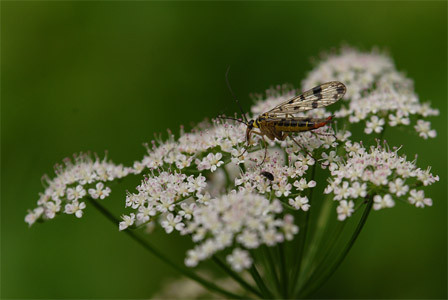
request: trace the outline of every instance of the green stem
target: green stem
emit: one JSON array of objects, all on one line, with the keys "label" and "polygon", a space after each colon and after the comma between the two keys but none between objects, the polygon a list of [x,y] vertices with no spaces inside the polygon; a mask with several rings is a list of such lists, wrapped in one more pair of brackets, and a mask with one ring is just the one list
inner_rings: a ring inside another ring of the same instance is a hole
[{"label": "green stem", "polygon": [[331,277],[331,276],[337,269],[343,261],[351,249],[358,237],[365,224],[372,207],[373,203],[373,196],[369,196],[368,200],[367,205],[357,227],[347,245],[339,257],[327,273],[323,275],[320,279],[316,280],[314,284],[309,288],[304,291],[300,296],[300,298],[305,298],[311,294]]},{"label": "green stem", "polygon": [[[200,284],[207,289],[213,292],[216,292],[224,296],[235,299],[243,299],[244,297],[237,295],[225,290],[195,274],[195,273],[185,268],[181,267],[175,263],[165,256],[146,241],[139,236],[134,232],[130,230],[123,231],[127,234],[138,243],[155,256],[185,276],[195,281]],[[118,226],[119,220],[110,212],[98,202],[92,198],[88,196],[87,200],[108,219],[115,225]]]},{"label": "green stem", "polygon": [[[305,214],[305,223],[302,229],[303,232],[301,238],[299,233],[299,242],[298,246],[299,250],[297,256],[295,266],[293,270],[292,281],[294,284],[290,286],[295,290],[298,285],[297,281],[301,270],[305,251],[305,246],[307,239],[308,230],[310,226],[310,221],[311,209]],[[312,168],[311,173],[311,179],[314,180],[315,176],[317,161],[316,161]],[[312,200],[314,188],[310,188],[308,197],[310,206],[312,204]]]},{"label": "green stem", "polygon": [[[269,270],[275,283],[276,288],[277,292],[281,290],[281,286],[279,278],[277,274],[277,268],[275,264],[269,247],[265,245],[263,245],[263,249],[265,254],[264,257],[264,259],[268,262],[269,266],[269,267],[266,268],[269,269]],[[280,296],[280,294],[277,295]]]},{"label": "green stem", "polygon": [[268,289],[262,279],[254,264],[253,264],[249,271],[251,274],[254,280],[261,291],[263,295],[263,299],[273,299],[273,295],[272,294]]},{"label": "green stem", "polygon": [[282,282],[282,290],[283,298],[286,299],[288,298],[288,278],[286,264],[285,253],[285,249],[283,243],[281,243],[277,246],[280,258],[280,266]]},{"label": "green stem", "polygon": [[310,285],[316,278],[320,274],[327,268],[328,264],[326,264],[330,256],[334,253],[337,242],[338,241],[341,234],[346,223],[347,222],[340,222],[339,226],[338,227],[330,236],[332,236],[332,240],[330,242],[328,247],[325,248],[326,252],[322,259],[317,263],[315,267],[312,267],[309,273],[310,274],[311,274],[302,285],[302,286],[306,287]]},{"label": "green stem", "polygon": [[226,165],[223,166],[222,169],[225,175],[226,181],[226,186],[227,188],[232,185],[233,185],[233,183],[230,178],[231,178],[229,173],[227,169],[226,168],[227,163]]},{"label": "green stem", "polygon": [[384,127],[379,136],[379,139],[382,140],[384,139],[385,131],[387,127],[388,126],[384,126]]},{"label": "green stem", "polygon": [[231,277],[236,281],[244,288],[249,291],[261,298],[264,296],[256,289],[248,283],[240,276],[235,272],[228,267],[220,258],[215,255],[211,259],[220,267]]},{"label": "green stem", "polygon": [[[294,289],[293,295],[299,294],[300,289],[304,286],[304,281],[308,277],[304,275],[311,274],[308,272],[315,260],[316,255],[320,248],[324,235],[328,228],[328,223],[330,220],[331,209],[334,203],[332,194],[328,194],[323,201],[320,209],[317,216],[314,233],[309,244],[306,254],[302,259],[303,264],[301,268],[301,276],[297,280]],[[340,156],[344,151],[344,146],[338,146],[337,155]]]}]

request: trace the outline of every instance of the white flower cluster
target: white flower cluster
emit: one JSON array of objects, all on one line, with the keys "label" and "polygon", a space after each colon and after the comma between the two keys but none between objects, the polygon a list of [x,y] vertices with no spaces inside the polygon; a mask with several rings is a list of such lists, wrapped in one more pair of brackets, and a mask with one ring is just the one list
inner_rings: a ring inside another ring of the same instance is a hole
[{"label": "white flower cluster", "polygon": [[263,244],[271,246],[291,238],[299,231],[291,215],[282,216],[283,207],[280,201],[275,198],[272,202],[261,195],[245,191],[239,192],[233,192],[211,200],[208,205],[198,206],[193,213],[193,217],[182,233],[191,235],[193,239],[197,244],[194,249],[188,250],[185,262],[187,266],[195,266],[201,261],[210,257],[220,251],[235,244],[239,245],[227,256],[227,260],[234,270],[239,271],[249,268],[253,263],[248,251],[238,248],[253,249]]},{"label": "white flower cluster", "polygon": [[[241,270],[251,266],[251,259],[246,249],[255,248],[262,244],[273,245],[284,240],[291,240],[298,229],[291,214],[279,219],[273,218],[284,210],[282,205],[290,209],[307,211],[310,207],[307,197],[303,195],[305,189],[316,187],[316,181],[303,178],[309,168],[317,162],[308,154],[301,152],[299,147],[290,140],[276,143],[285,148],[276,148],[270,149],[262,170],[255,165],[264,157],[264,149],[240,156],[243,151],[245,126],[236,126],[216,121],[207,128],[189,133],[183,133],[177,142],[173,138],[152,148],[141,162],[134,163],[135,172],[140,172],[147,167],[150,172],[136,189],[137,193],[128,193],[125,205],[135,211],[127,215],[123,215],[119,230],[123,230],[134,225],[139,226],[158,220],[161,226],[168,234],[177,231],[183,234],[191,235],[194,241],[202,242],[187,254],[186,265],[194,266],[204,259],[225,248],[237,245],[232,254],[228,255],[227,262],[236,270]],[[330,148],[338,144],[331,130],[326,134],[304,133],[301,140],[308,151]],[[238,191],[228,194],[225,184],[231,189],[238,188]],[[224,182],[224,189],[217,188],[216,181]],[[267,200],[276,196],[279,200]],[[221,217],[220,209],[224,210]],[[227,179],[222,173],[227,173]],[[263,173],[271,175],[266,177]]]},{"label": "white flower cluster", "polygon": [[409,203],[419,207],[432,206],[432,200],[424,197],[424,190],[416,190],[420,186],[428,186],[439,180],[439,176],[434,176],[430,173],[430,169],[423,170],[416,167],[415,161],[407,161],[405,156],[398,156],[398,149],[392,150],[387,146],[383,147],[379,146],[373,147],[368,151],[358,143],[347,142],[345,148],[347,152],[346,161],[338,163],[331,171],[332,176],[329,180],[329,185],[325,188],[325,193],[334,193],[334,200],[339,201],[339,206],[337,207],[338,219],[342,221],[351,216],[355,209],[355,204],[353,200],[358,199],[365,201],[368,195],[375,195],[373,198],[374,203],[373,208],[376,210],[395,206],[394,199],[407,199]]},{"label": "white flower cluster", "polygon": [[[126,200],[126,207],[131,207],[136,210],[137,225],[149,222],[151,217],[165,213],[167,214],[166,220],[161,223],[167,233],[171,233],[174,229],[181,230],[184,224],[180,222],[183,217],[188,218],[191,214],[192,207],[186,205],[183,201],[194,196],[201,201],[206,201],[207,196],[202,192],[206,185],[206,178],[201,175],[196,176],[192,175],[188,176],[182,173],[170,173],[164,171],[155,176],[145,178],[137,188],[138,193],[128,193]],[[120,223],[120,230],[123,230],[134,224],[135,218],[135,213],[128,216],[123,216],[124,221]],[[175,212],[176,204],[179,206]],[[177,212],[176,216],[173,215]]]},{"label": "white flower cluster", "polygon": [[[40,218],[50,219],[60,212],[82,216],[85,205],[81,200],[88,195],[95,199],[104,199],[112,191],[103,183],[131,174],[144,174],[143,179],[134,192],[128,192],[125,205],[129,211],[118,225],[120,230],[146,225],[152,228],[157,222],[169,234],[177,232],[191,237],[197,245],[188,251],[185,264],[193,266],[221,251],[227,254],[226,260],[236,272],[249,268],[254,263],[249,251],[262,245],[272,246],[293,238],[299,229],[292,215],[286,214],[283,209],[306,212],[311,206],[306,191],[318,185],[314,179],[305,179],[309,169],[318,165],[332,174],[324,193],[332,193],[338,202],[337,211],[339,220],[343,220],[355,213],[355,199],[371,198],[375,210],[394,206],[398,197],[418,207],[430,206],[432,201],[417,187],[429,185],[440,179],[428,170],[422,170],[387,147],[374,147],[367,151],[362,144],[350,141],[351,132],[347,130],[334,131],[329,125],[312,131],[294,134],[295,143],[290,137],[282,141],[265,139],[268,145],[267,156],[259,135],[251,136],[253,144],[246,149],[246,124],[219,119],[201,124],[189,134],[182,130],[177,141],[171,133],[166,141],[153,142],[143,159],[134,163],[131,169],[86,155],[77,156],[74,162],[66,161],[64,167],[57,167],[55,179],[46,178],[48,186],[38,201],[38,206],[26,216],[25,221],[30,225]],[[350,99],[348,108],[343,108],[336,114],[343,120],[347,116],[349,122],[366,121],[365,133],[380,133],[385,126],[408,125],[410,116],[417,114],[423,116],[437,115],[438,111],[430,108],[428,104],[420,104],[412,89],[412,82],[396,71],[389,57],[376,53],[362,53],[352,49],[343,49],[341,54],[328,56],[309,76],[303,85],[309,88],[326,81],[340,80],[347,85],[346,99]],[[258,101],[251,111],[256,114],[262,113],[298,93],[283,86],[269,91],[266,99]],[[418,119],[415,129],[425,139],[437,135],[428,122]],[[328,115],[323,108],[306,112],[314,117],[321,118]],[[342,158],[341,151],[347,154]],[[389,124],[384,120],[388,116]]]},{"label": "white flower cluster", "polygon": [[[348,107],[344,106],[334,114],[339,118],[348,117],[349,123],[355,123],[366,120],[365,134],[369,134],[373,132],[379,133],[383,130],[384,124],[388,121],[390,126],[409,125],[411,116],[416,115],[422,117],[437,116],[439,111],[430,107],[430,103],[420,103],[417,95],[414,91],[412,80],[396,70],[395,66],[391,58],[387,55],[378,51],[362,52],[350,47],[343,47],[339,53],[329,54],[325,56],[302,83],[303,87],[310,88],[324,82],[336,80],[343,82],[348,88],[344,99],[349,101]],[[415,128],[422,138],[435,137],[435,131],[430,129],[430,123],[419,120]]]},{"label": "white flower cluster", "polygon": [[[125,176],[132,170],[121,165],[116,165],[106,159],[100,160],[97,156],[94,161],[90,155],[81,153],[75,156],[73,161],[68,158],[64,160],[64,165],[57,165],[55,168],[56,177],[51,179],[47,176],[44,176],[45,191],[41,194],[37,203],[38,206],[26,215],[25,220],[30,226],[40,219],[53,219],[59,213],[73,214],[78,218],[82,217],[85,203],[79,201],[88,194],[93,198],[98,198],[103,199],[109,195],[111,191],[109,187],[105,187],[103,182],[111,181]],[[92,186],[96,183],[95,187]]]},{"label": "white flower cluster", "polygon": [[[206,178],[198,173],[220,171],[231,172],[237,186],[246,191],[256,190],[262,193],[274,190],[277,197],[284,196],[315,186],[315,182],[306,183],[305,179],[297,180],[307,172],[309,166],[315,163],[313,158],[308,155],[301,154],[301,149],[290,140],[281,142],[276,141],[280,146],[285,147],[288,154],[288,165],[284,165],[284,154],[281,148],[276,151],[270,151],[263,168],[272,174],[275,180],[271,181],[261,175],[259,168],[255,167],[257,162],[263,160],[264,149],[250,153],[244,150],[246,125],[242,124],[233,125],[219,120],[205,128],[188,133],[183,133],[177,141],[172,137],[159,145],[154,144],[142,161],[134,162],[134,173],[140,173],[146,168],[151,171],[137,188],[138,193],[128,194],[125,205],[136,210],[137,219],[147,223],[150,218],[158,213],[173,213],[173,220],[178,221],[177,212],[182,202],[186,200],[195,202],[204,203],[210,199],[210,194],[218,196],[217,190],[207,185],[214,182],[212,175],[206,183]],[[309,152],[320,148],[327,149],[337,145],[336,138],[332,135],[333,131],[329,128],[324,136],[308,132],[303,134],[299,139]],[[247,171],[241,173],[239,165],[244,167]],[[135,224],[131,222],[128,226]],[[259,140],[254,136],[255,141]],[[185,210],[180,209],[179,213]]]},{"label": "white flower cluster", "polygon": [[246,128],[244,124],[233,125],[226,123],[223,124],[219,121],[215,121],[214,126],[207,125],[202,124],[204,128],[199,128],[190,133],[186,133],[182,130],[180,138],[176,141],[172,135],[167,141],[161,142],[158,146],[154,141],[152,149],[148,147],[148,153],[142,160],[134,163],[134,167],[135,173],[140,173],[146,168],[152,170],[156,170],[163,167],[174,167],[180,170],[191,168],[198,170],[208,170],[215,171],[222,163],[223,153],[209,153],[202,157],[197,154],[212,150],[219,146],[221,151],[229,155],[235,148],[239,149],[241,144],[245,143],[245,137],[244,133]]},{"label": "white flower cluster", "polygon": [[[241,191],[247,191],[270,195],[273,194],[279,198],[285,199],[292,209],[307,211],[310,207],[309,201],[307,197],[301,195],[306,189],[315,187],[317,183],[313,180],[307,181],[304,177],[309,167],[315,164],[315,160],[307,154],[295,153],[294,151],[299,149],[289,148],[288,164],[286,166],[281,157],[281,153],[277,151],[270,154],[271,158],[271,162],[263,164],[263,171],[255,170],[245,172],[235,179],[235,186],[238,186]],[[266,173],[270,174],[271,178],[266,177]]]},{"label": "white flower cluster", "polygon": [[[314,152],[318,149],[330,149],[338,144],[331,129],[327,129],[326,134],[304,133],[299,139],[306,151],[302,151],[292,140],[278,141],[271,143],[274,147],[270,149],[261,170],[256,164],[264,158],[264,148],[251,152],[256,146],[244,154],[245,135],[246,125],[233,125],[219,120],[190,133],[183,133],[177,141],[173,138],[159,145],[154,145],[141,162],[134,163],[135,172],[142,172],[146,167],[150,172],[136,189],[137,193],[127,193],[126,206],[135,210],[127,215],[123,215],[119,230],[124,230],[131,226],[139,226],[158,220],[161,226],[168,234],[176,231],[191,235],[194,241],[202,243],[189,252],[186,263],[191,266],[225,248],[237,245],[233,253],[229,255],[227,260],[236,271],[249,267],[251,258],[245,249],[255,248],[262,244],[273,245],[278,242],[292,239],[298,228],[294,223],[292,216],[288,215],[269,224],[263,222],[272,221],[269,211],[276,207],[272,214],[282,212],[282,205],[292,210],[310,210],[309,200],[303,193],[317,185],[314,180],[307,181],[304,177],[308,169],[316,163],[307,151]],[[219,216],[219,209],[225,209],[226,213],[224,217]],[[219,223],[219,228],[207,230],[208,226],[214,226]],[[225,196],[232,188],[239,191]],[[231,213],[235,213],[234,220],[230,221]],[[264,205],[262,211],[256,208],[262,204]],[[276,196],[279,200],[268,201]],[[242,213],[239,217],[239,223],[236,213]],[[208,225],[201,225],[206,220]]]}]

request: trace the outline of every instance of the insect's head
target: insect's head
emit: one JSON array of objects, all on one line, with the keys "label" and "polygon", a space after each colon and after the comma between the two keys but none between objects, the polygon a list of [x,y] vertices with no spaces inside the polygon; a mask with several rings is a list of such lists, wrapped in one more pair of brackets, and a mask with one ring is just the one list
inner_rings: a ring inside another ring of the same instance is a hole
[{"label": "insect's head", "polygon": [[249,121],[248,121],[246,125],[248,126],[248,129],[252,130],[255,126],[256,128],[256,125],[254,121],[255,120],[251,120]]}]

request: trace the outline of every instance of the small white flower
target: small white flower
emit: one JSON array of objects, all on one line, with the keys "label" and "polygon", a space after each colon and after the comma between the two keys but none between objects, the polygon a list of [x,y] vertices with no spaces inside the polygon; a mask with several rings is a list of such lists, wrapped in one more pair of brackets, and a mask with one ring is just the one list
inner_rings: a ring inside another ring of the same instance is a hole
[{"label": "small white flower", "polygon": [[277,197],[281,197],[282,195],[286,197],[291,193],[290,191],[292,187],[292,185],[285,180],[281,180],[278,184],[274,184],[273,187],[274,191],[275,189],[275,194]]},{"label": "small white flower", "polygon": [[160,212],[165,213],[169,211],[174,211],[175,208],[174,199],[170,198],[169,199],[166,195],[160,199],[159,200],[159,204],[157,204],[156,209]]},{"label": "small white flower", "polygon": [[253,262],[251,257],[249,256],[249,252],[241,249],[239,248],[235,248],[231,254],[227,256],[227,262],[231,265],[232,269],[238,272],[243,271],[241,270],[247,269],[251,267]]},{"label": "small white flower", "polygon": [[339,202],[339,206],[337,208],[338,220],[343,221],[347,218],[351,216],[354,211],[354,202],[350,200],[348,203],[346,200],[343,200]]},{"label": "small white flower", "polygon": [[187,156],[183,154],[180,154],[176,156],[176,166],[178,169],[182,169],[186,168],[190,166],[193,159],[193,157],[192,156],[188,157]]},{"label": "small white flower", "polygon": [[367,194],[367,187],[366,183],[361,184],[358,182],[354,182],[350,188],[349,189],[350,197],[354,199],[361,198],[359,197],[364,198]]},{"label": "small white flower", "polygon": [[67,214],[76,214],[74,215],[78,218],[81,218],[83,214],[83,209],[85,209],[86,205],[84,202],[79,203],[78,200],[75,200],[65,205],[65,211],[63,211]]},{"label": "small white flower", "polygon": [[316,186],[316,181],[312,180],[307,183],[307,182],[305,178],[301,178],[300,181],[296,181],[292,184],[298,189],[296,190],[302,191],[308,188],[311,188]]},{"label": "small white flower", "polygon": [[178,214],[184,218],[188,220],[190,220],[197,205],[194,203],[189,204],[184,202],[180,205],[181,207],[181,209]]},{"label": "small white flower", "polygon": [[373,204],[373,209],[375,210],[379,210],[385,208],[390,208],[394,206],[395,204],[395,203],[392,198],[391,195],[387,194],[382,197],[379,195],[375,195],[373,199],[374,203]]},{"label": "small white flower", "polygon": [[206,178],[200,174],[199,176],[195,177],[192,175],[187,178],[189,189],[188,191],[193,193],[194,192],[200,193],[207,185],[206,180]]},{"label": "small white flower", "polygon": [[104,184],[101,182],[100,182],[96,184],[96,189],[91,188],[88,191],[92,198],[96,199],[100,198],[101,199],[108,197],[111,191],[112,190],[108,187],[107,186],[104,190]]},{"label": "small white flower", "polygon": [[51,198],[54,200],[60,199],[59,198],[64,196],[64,194],[66,191],[66,185],[61,182],[55,182],[52,186],[52,191]]},{"label": "small white flower", "polygon": [[337,131],[336,135],[336,139],[343,142],[347,141],[347,139],[353,134],[350,131],[346,130],[341,130]]},{"label": "small white flower", "polygon": [[45,215],[48,219],[52,219],[55,217],[56,213],[60,211],[61,207],[61,200],[59,199],[53,202],[54,201],[51,201],[47,202],[45,206]]},{"label": "small white flower", "polygon": [[165,229],[166,233],[171,233],[175,229],[179,231],[180,231],[184,228],[185,224],[182,223],[182,216],[178,215],[175,218],[174,215],[171,213],[167,215],[166,220],[161,222],[161,226]]},{"label": "small white flower", "polygon": [[336,151],[330,151],[330,153],[329,155],[324,152],[322,154],[322,159],[319,160],[323,161],[323,162],[321,166],[324,170],[328,165],[330,170],[330,171],[335,170],[337,167],[337,162],[341,161],[339,156],[337,156]]},{"label": "small white flower", "polygon": [[268,246],[273,246],[279,243],[283,242],[284,238],[282,234],[278,232],[274,229],[267,229],[269,230],[264,230],[261,234],[263,242]]},{"label": "small white flower", "polygon": [[237,241],[246,248],[251,249],[257,248],[260,244],[260,242],[257,234],[255,231],[245,230],[241,233],[241,234],[237,236]]},{"label": "small white flower", "polygon": [[439,176],[433,176],[430,172],[430,168],[431,170],[430,166],[427,170],[418,172],[417,175],[418,180],[422,182],[424,186],[427,186],[432,184],[439,180]]},{"label": "small white flower", "polygon": [[245,157],[247,154],[247,152],[245,148],[239,148],[235,149],[235,148],[231,150],[232,157],[231,159],[234,164],[241,164],[245,162]]},{"label": "small white flower", "polygon": [[211,195],[207,192],[204,194],[197,194],[198,199],[197,201],[202,204],[207,205],[208,205],[208,204],[211,199]]},{"label": "small white flower", "polygon": [[389,125],[392,126],[396,126],[401,124],[405,125],[409,125],[410,123],[410,121],[408,117],[398,115],[390,114],[389,117]]},{"label": "small white flower", "polygon": [[364,148],[358,143],[357,142],[353,143],[351,141],[347,141],[345,144],[345,150],[350,154],[348,155],[353,156],[359,154],[363,154],[365,150],[365,148]]},{"label": "small white flower", "polygon": [[38,207],[33,210],[34,211],[29,211],[25,218],[25,222],[30,226],[36,222],[41,216],[44,211],[45,210],[41,207]]},{"label": "small white flower", "polygon": [[380,119],[376,116],[372,116],[370,120],[366,122],[366,126],[367,126],[364,131],[366,134],[370,134],[373,132],[380,133],[383,129],[382,125],[383,126],[385,122],[382,118]]},{"label": "small white flower", "polygon": [[336,187],[335,187],[333,191],[335,195],[334,200],[338,200],[347,199],[350,195],[352,191],[351,189],[350,191],[349,183],[346,181],[345,180],[342,184],[342,186]]},{"label": "small white flower", "polygon": [[293,200],[294,199],[289,199],[289,204],[293,207],[298,210],[302,209],[304,211],[308,211],[310,207],[309,201],[307,197],[306,196],[302,197],[298,196]]},{"label": "small white flower", "polygon": [[75,189],[71,188],[68,188],[67,191],[67,199],[71,201],[76,200],[78,200],[82,198],[86,195],[86,192],[82,185],[78,185]]},{"label": "small white flower", "polygon": [[[140,205],[138,209],[139,212],[136,217],[141,223],[145,223],[149,221],[150,217],[156,215],[156,210],[151,206]],[[154,224],[153,225],[154,227]]]},{"label": "small white flower", "polygon": [[212,172],[216,171],[218,167],[222,165],[224,162],[220,160],[222,157],[222,153],[212,154],[214,153],[209,153],[202,161],[196,160],[196,164],[198,165],[198,169],[201,170],[205,170],[209,169]]},{"label": "small white flower", "polygon": [[303,154],[299,154],[297,160],[302,163],[300,164],[303,166],[309,165],[310,166],[315,164],[315,161],[313,157],[311,157],[308,153],[305,157]]},{"label": "small white flower", "polygon": [[283,222],[283,226],[282,226],[285,236],[286,240],[290,241],[293,240],[294,235],[298,233],[299,232],[299,228],[298,226],[294,224],[294,219],[292,215],[288,214],[284,216]]},{"label": "small white flower", "polygon": [[196,249],[192,249],[187,251],[187,256],[185,260],[185,265],[189,267],[193,267],[197,266],[200,260],[200,255]]},{"label": "small white flower", "polygon": [[432,206],[432,199],[428,198],[425,198],[423,190],[418,191],[414,189],[410,191],[410,196],[408,199],[409,202],[417,207],[419,207],[423,208],[426,206]]},{"label": "small white flower", "polygon": [[432,124],[428,121],[420,120],[418,120],[416,125],[414,127],[419,134],[419,136],[423,138],[423,139],[427,139],[428,137],[433,138],[435,138],[437,134],[435,130],[431,130],[430,125]]},{"label": "small white flower", "polygon": [[408,192],[409,188],[409,186],[408,185],[404,185],[404,181],[400,178],[398,178],[393,182],[389,182],[389,191],[399,197],[404,195]]},{"label": "small white flower", "polygon": [[135,214],[133,213],[132,212],[129,216],[125,215],[122,216],[123,221],[119,223],[119,229],[120,231],[124,230],[130,226],[132,226],[134,224],[135,218]]},{"label": "small white flower", "polygon": [[430,103],[428,102],[424,102],[426,103],[422,103],[418,112],[420,114],[424,117],[431,116],[438,116],[440,112],[439,111],[438,109],[434,109],[430,107]]}]

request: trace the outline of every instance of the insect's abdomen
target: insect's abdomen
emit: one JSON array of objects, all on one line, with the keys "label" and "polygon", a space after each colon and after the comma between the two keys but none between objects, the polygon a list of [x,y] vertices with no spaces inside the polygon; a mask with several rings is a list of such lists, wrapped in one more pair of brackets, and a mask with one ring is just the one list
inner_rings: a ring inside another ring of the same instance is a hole
[{"label": "insect's abdomen", "polygon": [[304,118],[286,119],[279,121],[275,121],[275,128],[277,131],[290,132],[298,132],[307,131],[319,128],[324,126],[330,122],[332,118],[332,116],[324,119],[308,118]]}]

